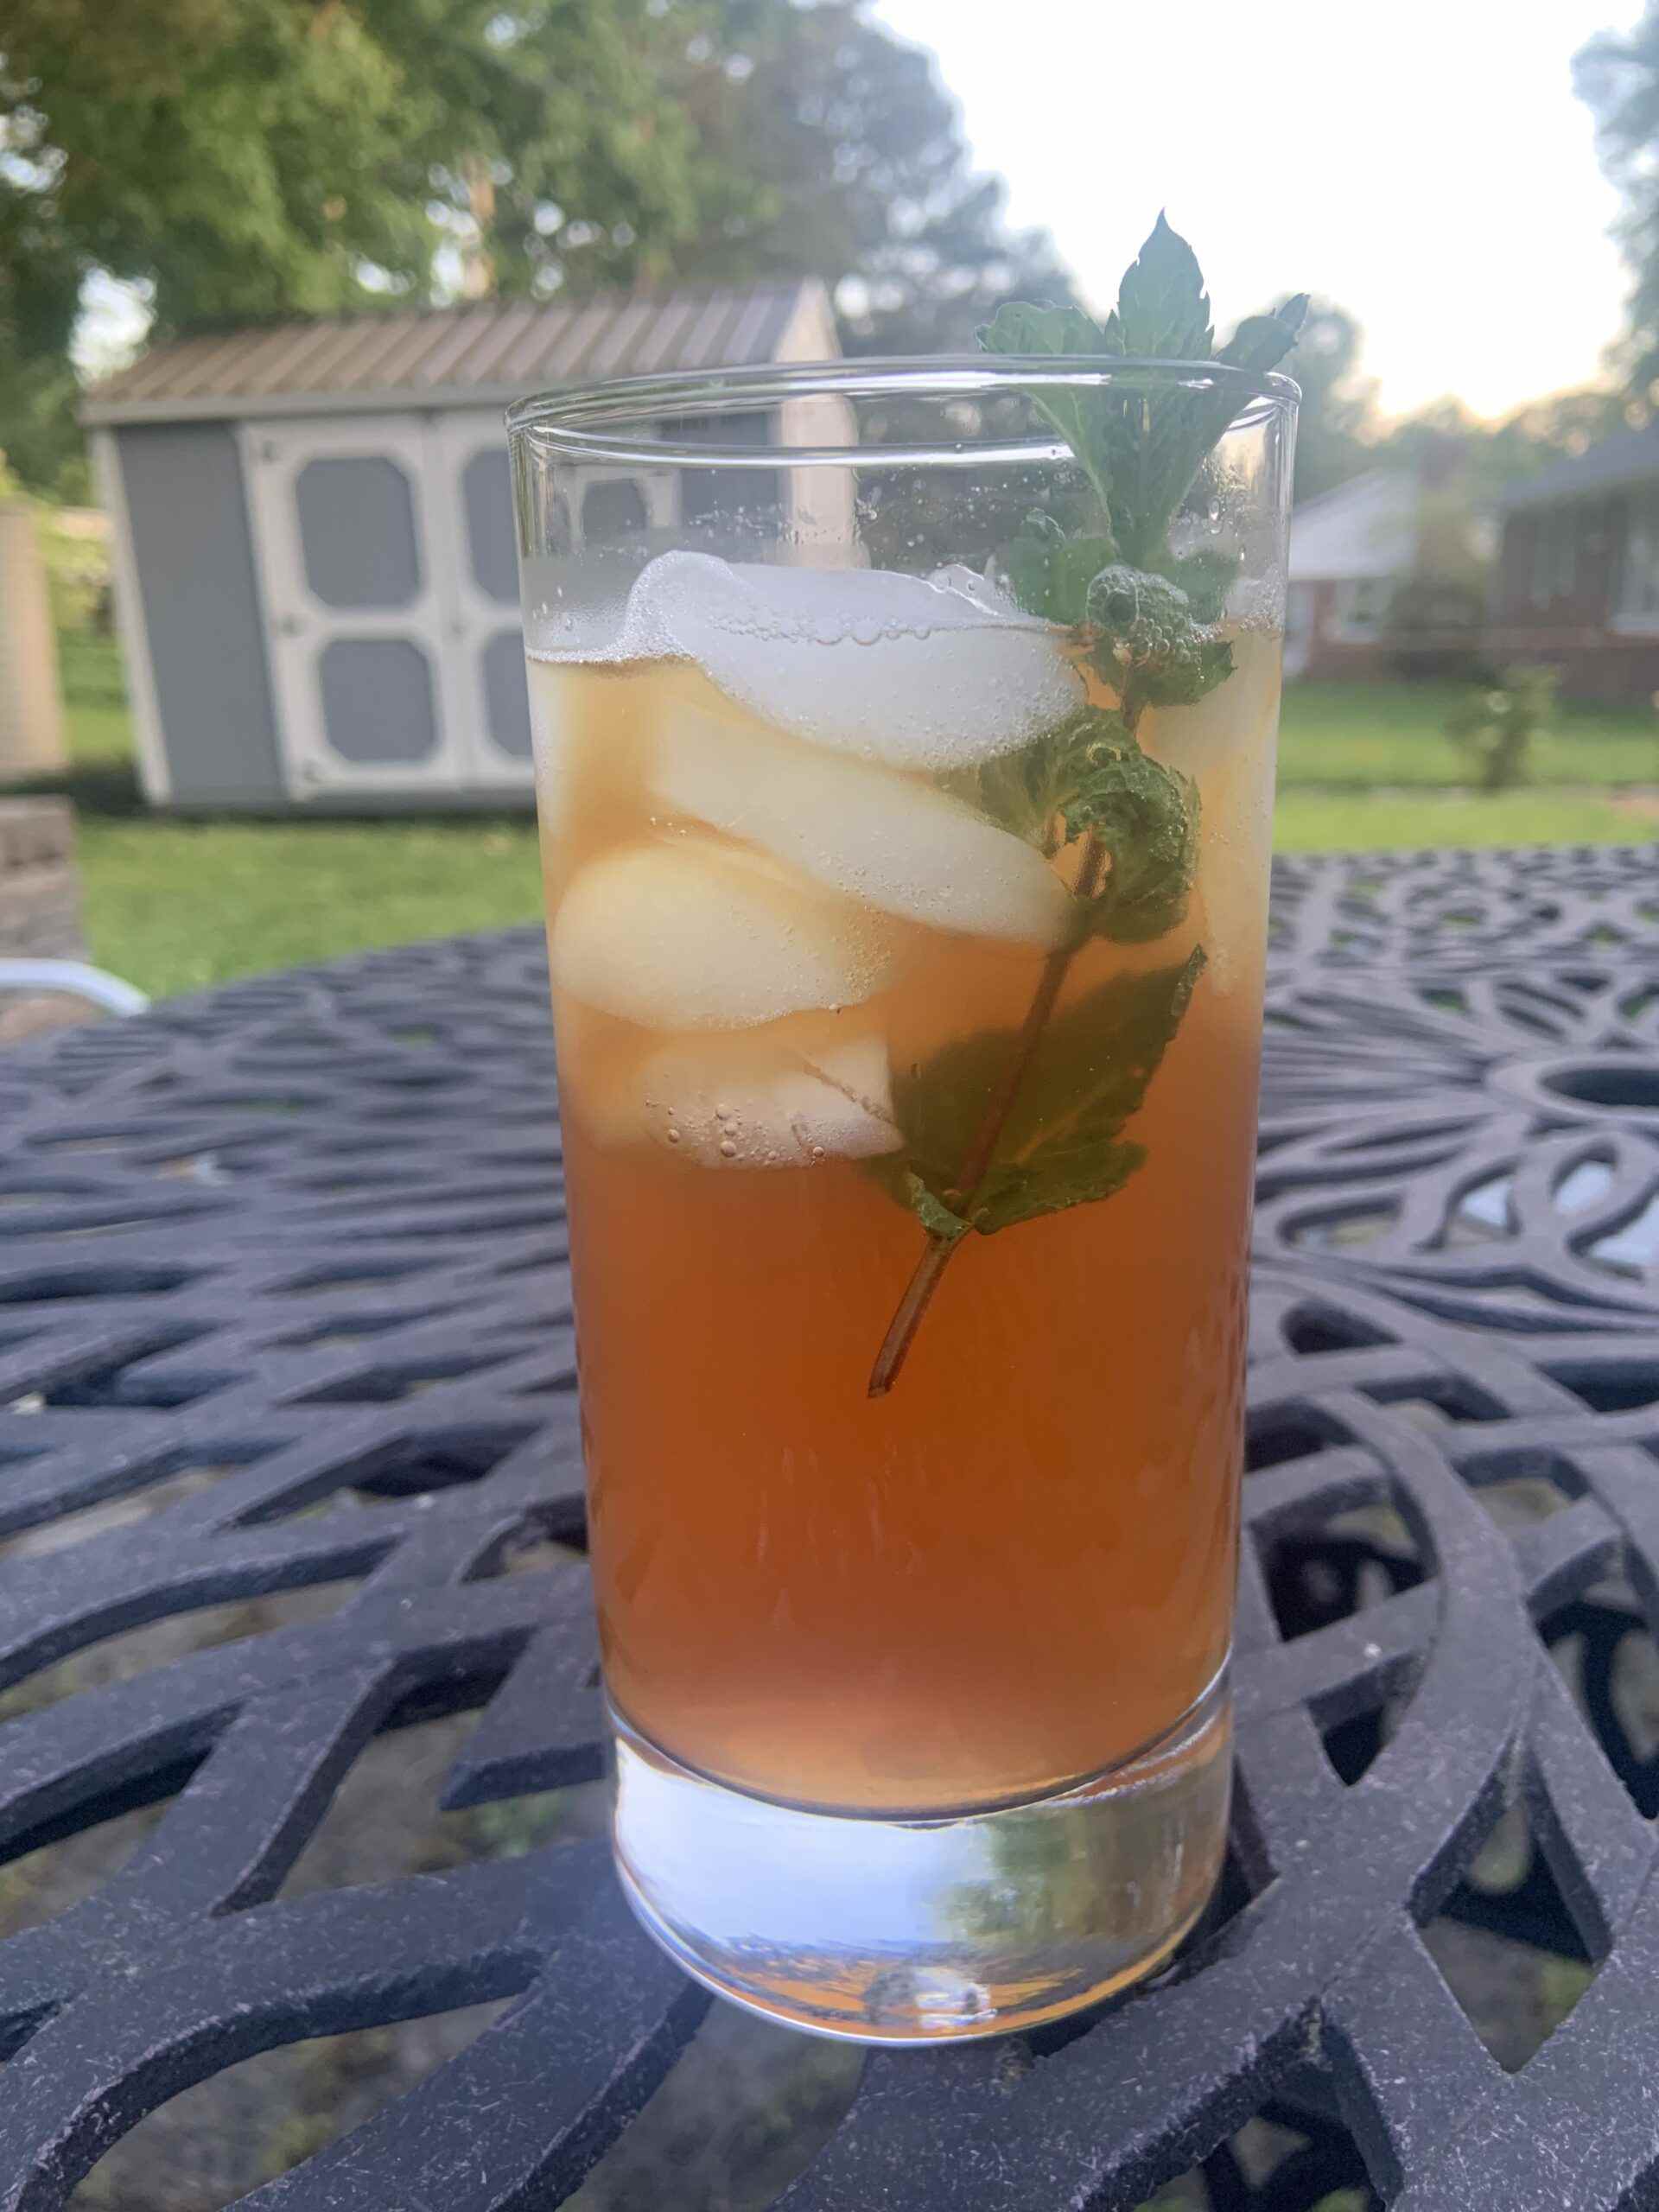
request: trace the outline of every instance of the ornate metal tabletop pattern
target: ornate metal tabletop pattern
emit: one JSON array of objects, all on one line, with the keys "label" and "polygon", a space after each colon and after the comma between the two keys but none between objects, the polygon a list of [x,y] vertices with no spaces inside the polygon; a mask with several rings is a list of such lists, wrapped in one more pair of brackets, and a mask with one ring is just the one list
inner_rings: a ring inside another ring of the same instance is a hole
[{"label": "ornate metal tabletop pattern", "polygon": [[[531,931],[385,954],[232,988],[0,1061],[0,1682],[17,1686],[0,1730],[0,1854],[14,1863],[140,1805],[162,1808],[131,1856],[88,1894],[0,1944],[0,2209],[48,2212],[135,2122],[190,2085],[270,2046],[495,1999],[515,2001],[397,2102],[240,2201],[282,2212],[504,2212],[563,2203],[683,2058],[708,2008],[628,1920],[596,1841],[567,1842],[371,1885],[296,1895],[289,1877],[352,1769],[384,1732],[445,1711],[477,1714],[446,1779],[448,1804],[488,1805],[592,1780],[599,1766],[597,1677],[579,1560],[581,1501],[554,1083],[538,941]],[[997,2044],[868,2057],[840,2123],[775,2196],[791,2212],[902,2212],[950,2198],[988,2212],[1134,2205],[1195,2167],[1185,2202],[1297,2211],[1344,2186],[1405,2212],[1605,2211],[1659,2199],[1659,1731],[1641,1692],[1659,1589],[1659,868],[1641,850],[1286,862],[1276,886],[1240,1650],[1240,1807],[1230,1875],[1206,1929],[1158,1984],[1088,2023]],[[1576,2004],[1521,2066],[1492,2056],[1446,1963],[1446,1928],[1492,1929],[1574,1961]],[[49,1703],[33,1697],[66,1659],[144,1624],[313,1584],[344,1586],[338,1606]]]}]

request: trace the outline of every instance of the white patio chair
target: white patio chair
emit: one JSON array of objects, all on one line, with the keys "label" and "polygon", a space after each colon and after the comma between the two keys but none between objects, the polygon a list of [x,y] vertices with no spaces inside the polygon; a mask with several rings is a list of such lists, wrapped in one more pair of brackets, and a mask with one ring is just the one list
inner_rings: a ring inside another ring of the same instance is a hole
[{"label": "white patio chair", "polygon": [[146,1011],[150,1002],[145,994],[120,978],[86,963],[65,958],[0,958],[0,993],[42,992],[81,997],[114,1016],[126,1017]]}]

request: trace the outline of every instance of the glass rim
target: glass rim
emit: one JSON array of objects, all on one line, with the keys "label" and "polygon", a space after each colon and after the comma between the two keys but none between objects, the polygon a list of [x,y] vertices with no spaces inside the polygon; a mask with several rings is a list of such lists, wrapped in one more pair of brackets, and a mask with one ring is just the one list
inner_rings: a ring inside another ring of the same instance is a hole
[{"label": "glass rim", "polygon": [[929,399],[942,403],[1014,391],[1180,389],[1236,394],[1238,404],[1228,429],[1249,429],[1294,415],[1302,393],[1294,379],[1280,372],[1255,372],[1228,365],[1114,355],[997,356],[976,354],[842,359],[812,362],[715,367],[702,371],[600,379],[528,395],[505,410],[509,443],[525,442],[563,462],[655,467],[774,469],[781,466],[969,467],[1071,458],[1071,448],[1059,438],[957,439],[889,446],[695,443],[641,434],[641,426],[658,416],[677,419],[821,397]]}]

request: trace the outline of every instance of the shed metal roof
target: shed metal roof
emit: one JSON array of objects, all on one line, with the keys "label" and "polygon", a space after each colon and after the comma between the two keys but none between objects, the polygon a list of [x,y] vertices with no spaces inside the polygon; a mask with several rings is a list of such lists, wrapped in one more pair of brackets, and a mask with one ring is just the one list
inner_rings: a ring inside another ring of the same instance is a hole
[{"label": "shed metal roof", "polygon": [[1593,445],[1580,454],[1555,462],[1532,479],[1509,488],[1501,502],[1507,511],[1521,510],[1594,495],[1627,484],[1659,479],[1659,423],[1637,429],[1620,432]]},{"label": "shed metal roof", "polygon": [[831,329],[827,297],[817,279],[736,289],[599,295],[566,303],[492,302],[249,327],[157,346],[123,371],[90,388],[80,413],[87,425],[216,419],[267,414],[501,404],[539,388],[611,375],[673,372],[791,359],[798,327]]}]

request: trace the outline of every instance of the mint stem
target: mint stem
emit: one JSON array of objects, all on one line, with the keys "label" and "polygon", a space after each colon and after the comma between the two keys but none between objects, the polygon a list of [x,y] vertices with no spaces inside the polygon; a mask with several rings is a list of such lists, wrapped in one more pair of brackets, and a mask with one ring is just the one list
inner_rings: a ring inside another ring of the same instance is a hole
[{"label": "mint stem", "polygon": [[[951,1196],[952,1209],[969,1220],[1006,1122],[1083,938],[1079,937],[1050,952],[1010,1058],[959,1171],[956,1187],[962,1194],[959,1205]],[[881,1344],[870,1376],[868,1394],[872,1399],[885,1395],[895,1382],[961,1236],[930,1232],[927,1246],[911,1278]],[[1090,832],[1075,887],[1077,900],[1086,902],[1098,892],[1107,850],[1099,836]]]}]

